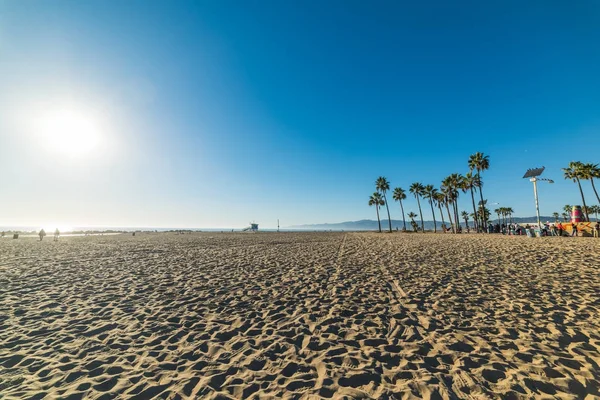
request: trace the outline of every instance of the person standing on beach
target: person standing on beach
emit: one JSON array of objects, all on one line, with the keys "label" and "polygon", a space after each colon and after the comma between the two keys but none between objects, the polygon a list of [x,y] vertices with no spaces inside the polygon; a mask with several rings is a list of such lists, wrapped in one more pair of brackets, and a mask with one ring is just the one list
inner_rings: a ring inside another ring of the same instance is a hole
[{"label": "person standing on beach", "polygon": [[60,237],[60,233],[58,229],[58,227],[55,231],[54,236],[54,241],[58,241],[59,235]]},{"label": "person standing on beach", "polygon": [[572,227],[571,237],[575,236],[576,237],[578,236],[577,227],[577,223],[575,222],[573,222]]},{"label": "person standing on beach", "polygon": [[558,236],[561,237],[562,237],[563,231],[563,226],[561,222],[559,221],[556,226],[556,227],[558,231]]},{"label": "person standing on beach", "polygon": [[598,221],[597,221],[594,227],[594,237],[598,238],[600,235],[600,222]]},{"label": "person standing on beach", "polygon": [[44,237],[45,236],[46,236],[45,230],[43,229],[41,229],[39,233],[40,241],[42,241]]}]

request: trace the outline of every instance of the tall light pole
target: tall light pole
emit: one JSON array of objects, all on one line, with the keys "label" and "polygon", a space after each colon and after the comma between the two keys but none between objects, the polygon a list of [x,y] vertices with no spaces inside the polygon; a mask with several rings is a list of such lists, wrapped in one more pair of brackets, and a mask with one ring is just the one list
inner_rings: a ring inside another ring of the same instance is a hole
[{"label": "tall light pole", "polygon": [[527,170],[523,178],[531,178],[529,179],[533,184],[535,201],[537,221],[538,229],[542,230],[541,229],[541,225],[539,209],[539,205],[537,187],[537,181],[546,181],[550,183],[554,183],[554,181],[550,179],[538,178],[542,173],[546,167],[542,167],[540,168],[535,168]]}]

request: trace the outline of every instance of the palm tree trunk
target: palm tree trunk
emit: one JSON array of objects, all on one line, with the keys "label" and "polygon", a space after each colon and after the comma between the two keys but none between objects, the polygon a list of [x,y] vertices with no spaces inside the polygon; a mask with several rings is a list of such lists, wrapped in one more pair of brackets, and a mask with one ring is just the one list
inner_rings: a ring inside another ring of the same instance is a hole
[{"label": "palm tree trunk", "polygon": [[398,201],[400,202],[401,210],[402,211],[403,223],[404,231],[406,231],[406,225],[405,216],[403,208],[402,200]]},{"label": "palm tree trunk", "polygon": [[445,233],[445,229],[444,227],[445,223],[444,221],[443,212],[440,204],[438,202],[438,205],[441,216],[443,231],[443,233]]},{"label": "palm tree trunk", "polygon": [[595,194],[597,198],[599,205],[600,203],[600,196],[599,196],[597,191],[596,190],[593,180],[593,178],[590,178],[590,181]]},{"label": "palm tree trunk", "polygon": [[478,232],[478,223],[476,215],[477,215],[476,210],[476,208],[474,198],[473,187],[470,188],[470,189],[472,200],[472,204],[474,212],[475,217],[474,220],[474,227],[476,232]]},{"label": "palm tree trunk", "polygon": [[385,191],[383,191],[384,199],[387,211],[388,217],[389,227],[389,231],[391,234],[392,230],[391,221],[388,204]]},{"label": "palm tree trunk", "polygon": [[589,222],[589,219],[587,207],[585,201],[584,195],[582,189],[579,178],[576,178],[579,188],[582,199],[584,210],[586,218],[586,222]]},{"label": "palm tree trunk", "polygon": [[422,212],[419,199],[419,197],[417,194],[416,198],[417,196],[418,205],[420,214],[421,224],[422,232],[424,232],[424,226]]},{"label": "palm tree trunk", "polygon": [[[485,222],[485,212],[482,212],[481,219],[482,226],[482,230],[485,232],[487,232],[487,228]],[[479,190],[481,203],[482,207],[484,207],[484,203],[482,191],[482,187],[480,187]],[[479,169],[478,168],[477,176],[479,181],[481,182]],[[481,186],[483,186],[482,183]]]},{"label": "palm tree trunk", "polygon": [[379,214],[379,205],[376,206],[376,207],[378,223],[379,229],[380,234],[381,232],[381,226]]},{"label": "palm tree trunk", "polygon": [[458,195],[456,199],[453,203],[454,213],[455,220],[457,225],[457,231],[460,224],[460,219],[458,211],[458,207],[457,203]]},{"label": "palm tree trunk", "polygon": [[451,215],[449,209],[448,203],[446,203],[446,207],[449,220],[449,222],[451,225],[452,232],[456,234],[455,229],[453,222],[451,218]]},{"label": "palm tree trunk", "polygon": [[431,199],[429,200],[432,212],[434,224],[434,233],[438,232],[437,231],[437,228],[435,216],[433,205],[433,203]]}]

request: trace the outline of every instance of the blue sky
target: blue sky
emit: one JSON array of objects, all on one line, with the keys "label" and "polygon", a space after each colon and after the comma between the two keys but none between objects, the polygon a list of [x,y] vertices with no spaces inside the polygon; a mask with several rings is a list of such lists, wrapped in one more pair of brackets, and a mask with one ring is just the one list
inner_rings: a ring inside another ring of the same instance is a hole
[{"label": "blue sky", "polygon": [[[539,185],[541,213],[559,212],[564,204],[580,204],[577,185],[563,180],[560,169],[573,160],[600,163],[600,45],[600,4],[594,1],[410,2],[312,1],[272,1],[0,1],[0,159],[2,167],[0,226],[58,224],[73,226],[242,227],[253,219],[264,226],[303,224],[376,218],[374,210],[366,205],[378,175],[386,176],[393,186],[407,188],[414,181],[436,184],[453,172],[467,173],[467,156],[478,150],[490,155],[491,169],[484,174],[484,195],[490,202],[512,207],[520,217],[535,214],[531,183],[521,177],[527,168],[544,165],[555,185]],[[65,108],[94,122],[95,148],[85,153],[52,137],[47,116]],[[596,204],[589,183],[584,183],[588,204]],[[468,197],[459,199],[459,209],[469,209]],[[408,199],[405,212],[417,210],[415,201]],[[398,205],[392,205],[392,218],[401,219]],[[424,207],[424,219],[432,218]]]}]

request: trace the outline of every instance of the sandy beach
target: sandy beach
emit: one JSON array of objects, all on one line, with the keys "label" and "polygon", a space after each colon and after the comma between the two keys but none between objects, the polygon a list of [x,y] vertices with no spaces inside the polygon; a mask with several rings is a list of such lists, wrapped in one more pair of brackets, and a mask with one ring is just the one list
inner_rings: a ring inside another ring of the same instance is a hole
[{"label": "sandy beach", "polygon": [[171,399],[328,398],[598,398],[600,392],[600,240],[590,238],[530,238],[489,235],[336,233],[200,233],[179,235],[168,233],[64,238],[59,241],[26,239],[0,241],[0,398],[167,398]]}]

